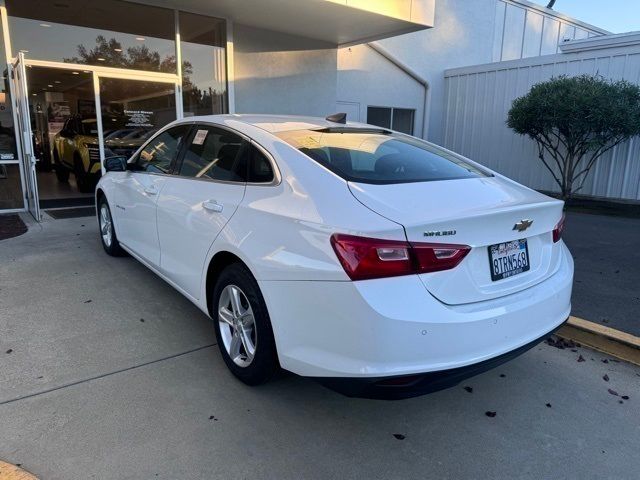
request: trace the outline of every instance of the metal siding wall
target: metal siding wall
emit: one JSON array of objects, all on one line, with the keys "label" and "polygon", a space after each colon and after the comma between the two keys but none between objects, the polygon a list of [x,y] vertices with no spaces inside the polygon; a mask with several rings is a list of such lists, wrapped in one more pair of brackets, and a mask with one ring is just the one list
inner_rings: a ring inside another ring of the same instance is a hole
[{"label": "metal siding wall", "polygon": [[[559,75],[598,74],[611,79],[625,79],[640,85],[640,45],[636,45],[573,53],[559,54],[450,70],[445,73],[445,89],[444,146],[475,160],[519,182],[536,189],[558,191],[554,181],[537,157],[537,146],[530,139],[515,134],[505,125],[507,114],[514,99],[527,93],[532,85]],[[640,200],[640,138],[636,137],[607,153],[596,163],[580,193],[592,196],[621,199]]]},{"label": "metal siding wall", "polygon": [[593,36],[602,35],[602,33],[595,30],[591,30],[572,22],[565,17],[559,18],[524,5],[513,3],[508,0],[498,0],[496,4],[493,61],[504,61],[555,53],[559,53],[559,44],[565,39],[578,39]]}]

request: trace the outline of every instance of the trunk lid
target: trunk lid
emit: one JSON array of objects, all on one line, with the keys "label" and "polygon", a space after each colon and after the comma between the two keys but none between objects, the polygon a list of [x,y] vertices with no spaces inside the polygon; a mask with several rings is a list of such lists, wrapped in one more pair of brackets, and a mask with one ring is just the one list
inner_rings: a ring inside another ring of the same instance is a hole
[{"label": "trunk lid", "polygon": [[[356,199],[375,212],[402,225],[410,242],[461,244],[473,248],[458,266],[450,270],[423,274],[419,276],[428,291],[441,302],[452,305],[471,303],[495,298],[517,292],[543,281],[555,272],[559,263],[560,247],[552,238],[552,231],[562,216],[563,203],[501,177],[500,176],[441,181],[389,184],[381,185],[349,182],[349,188]],[[529,259],[529,270],[504,279],[492,281],[489,246],[522,239],[526,239]],[[523,220],[533,220],[532,224],[522,232],[513,229],[515,224]]]}]

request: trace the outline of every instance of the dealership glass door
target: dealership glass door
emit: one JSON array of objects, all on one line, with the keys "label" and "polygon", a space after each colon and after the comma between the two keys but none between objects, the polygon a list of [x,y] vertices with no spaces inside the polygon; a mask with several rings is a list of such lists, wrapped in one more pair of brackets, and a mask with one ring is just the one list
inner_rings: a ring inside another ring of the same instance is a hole
[{"label": "dealership glass door", "polygon": [[12,67],[12,75],[13,89],[16,99],[17,135],[17,139],[20,144],[22,155],[22,164],[25,180],[25,194],[29,211],[38,222],[41,219],[36,175],[36,161],[28,102],[28,93],[24,55],[21,51],[18,56],[14,61]]},{"label": "dealership glass door", "polygon": [[180,116],[179,81],[176,75],[153,72],[125,71],[121,69],[25,59],[21,53],[13,65],[13,85],[17,103],[18,137],[21,147],[29,211],[40,221],[40,208],[54,208],[91,204],[96,183],[104,172],[104,158],[113,155],[132,155],[155,131]]},{"label": "dealership glass door", "polygon": [[100,121],[103,138],[101,143],[104,156],[119,155],[131,156],[143,143],[159,129],[177,118],[178,113],[176,107],[177,85],[173,76],[163,79],[131,76],[130,74],[114,76],[108,72],[99,72],[98,77],[98,82],[100,105]]}]

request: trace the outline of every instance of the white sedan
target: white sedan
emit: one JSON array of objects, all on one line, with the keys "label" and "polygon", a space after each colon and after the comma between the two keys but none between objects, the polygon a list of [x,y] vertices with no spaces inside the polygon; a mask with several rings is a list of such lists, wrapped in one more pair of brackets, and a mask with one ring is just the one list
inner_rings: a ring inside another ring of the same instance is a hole
[{"label": "white sedan", "polygon": [[347,395],[374,398],[402,398],[446,388],[524,352],[562,324],[569,317],[574,261],[561,239],[564,222],[562,202],[533,191],[459,155],[419,139],[374,126],[347,122],[338,116],[325,119],[289,116],[226,115],[186,118],[161,129],[129,159],[113,157],[104,162],[108,173],[101,178],[95,193],[103,248],[112,256],[128,252],[164,279],[213,319],[221,355],[232,374],[251,386],[268,380],[280,368],[315,379]]}]

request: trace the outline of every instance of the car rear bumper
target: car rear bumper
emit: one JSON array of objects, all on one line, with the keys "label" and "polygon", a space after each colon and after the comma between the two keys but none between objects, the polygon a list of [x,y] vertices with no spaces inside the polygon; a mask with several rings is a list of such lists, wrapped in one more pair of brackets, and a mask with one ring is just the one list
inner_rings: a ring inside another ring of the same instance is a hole
[{"label": "car rear bumper", "polygon": [[[456,378],[465,366],[473,373],[475,368],[497,358],[505,358],[545,336],[560,326],[569,316],[574,262],[563,244],[560,268],[543,282],[517,293],[492,300],[454,306],[443,304],[429,294],[417,276],[410,276],[355,282],[259,281],[271,317],[280,361],[283,368],[300,375],[324,379],[323,383],[344,384],[360,379],[364,384],[377,383],[381,378],[420,374],[433,373],[431,381],[440,375]],[[423,391],[428,391],[427,380],[421,380]]]},{"label": "car rear bumper", "polygon": [[545,338],[563,325],[560,326],[538,338],[514,350],[490,359],[462,367],[418,374],[389,377],[358,378],[338,377],[317,377],[313,379],[325,386],[342,394],[351,397],[386,400],[395,400],[404,399],[431,393],[458,385],[462,381],[473,376],[483,373],[517,357],[537,345]]}]

